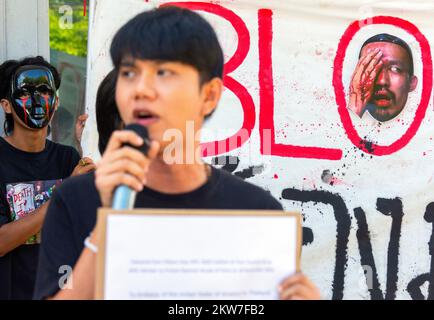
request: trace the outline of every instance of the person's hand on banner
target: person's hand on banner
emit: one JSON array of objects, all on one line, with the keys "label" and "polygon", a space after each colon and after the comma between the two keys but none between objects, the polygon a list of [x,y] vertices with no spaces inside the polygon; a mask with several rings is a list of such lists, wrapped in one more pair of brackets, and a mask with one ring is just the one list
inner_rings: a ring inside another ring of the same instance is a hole
[{"label": "person's hand on banner", "polygon": [[82,134],[87,120],[89,116],[87,115],[89,114],[82,114],[77,118],[75,126],[75,136],[76,142],[80,144],[81,142]]},{"label": "person's hand on banner", "polygon": [[381,60],[383,53],[378,49],[370,51],[365,55],[361,57],[352,76],[349,92],[349,99],[348,108],[358,115],[361,118],[366,110],[366,108],[368,103],[372,96],[377,76],[383,65],[383,61]]},{"label": "person's hand on banner", "polygon": [[74,169],[71,175],[72,176],[76,176],[88,173],[89,172],[94,171],[96,168],[96,166],[91,158],[85,157],[81,159],[77,165]]},{"label": "person's hand on banner", "polygon": [[83,154],[83,152],[81,144],[82,135],[85,127],[86,122],[89,116],[88,114],[81,114],[77,119],[75,125],[75,137],[74,135],[75,141],[75,145],[81,157]]},{"label": "person's hand on banner", "polygon": [[282,300],[320,300],[321,298],[320,292],[319,290],[308,277],[301,273],[298,273],[294,275],[287,278],[280,284],[279,289],[279,298]]}]

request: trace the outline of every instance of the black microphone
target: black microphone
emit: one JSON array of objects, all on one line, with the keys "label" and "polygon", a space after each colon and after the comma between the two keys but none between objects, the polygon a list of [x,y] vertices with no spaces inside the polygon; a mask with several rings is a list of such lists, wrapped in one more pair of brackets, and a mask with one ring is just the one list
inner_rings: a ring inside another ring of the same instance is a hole
[{"label": "black microphone", "polygon": [[[116,210],[131,210],[134,206],[136,196],[136,192],[129,187],[125,185],[119,185],[115,190],[112,204],[112,208]],[[127,143],[122,146],[128,146],[138,150],[147,156],[150,146],[149,134],[147,128],[138,124],[130,124],[125,127],[124,130],[129,130],[133,131],[141,137],[145,141],[142,145],[138,147],[132,145]]]}]

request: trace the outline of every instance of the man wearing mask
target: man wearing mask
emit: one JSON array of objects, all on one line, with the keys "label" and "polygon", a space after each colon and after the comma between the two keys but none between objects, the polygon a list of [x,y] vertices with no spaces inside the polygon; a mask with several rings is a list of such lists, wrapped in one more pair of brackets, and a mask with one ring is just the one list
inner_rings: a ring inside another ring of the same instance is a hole
[{"label": "man wearing mask", "polygon": [[[20,61],[10,60],[0,65],[0,103],[5,113],[5,138],[0,138],[0,299],[32,299],[38,260],[40,238],[39,233],[42,227],[49,201],[45,199],[42,205],[37,197],[39,193],[50,194],[62,180],[70,176],[89,172],[95,168],[90,158],[80,159],[78,152],[72,147],[60,145],[47,139],[50,122],[58,106],[58,98],[57,91],[60,85],[60,77],[56,69],[41,57],[30,57]],[[39,190],[43,186],[47,190]]]}]

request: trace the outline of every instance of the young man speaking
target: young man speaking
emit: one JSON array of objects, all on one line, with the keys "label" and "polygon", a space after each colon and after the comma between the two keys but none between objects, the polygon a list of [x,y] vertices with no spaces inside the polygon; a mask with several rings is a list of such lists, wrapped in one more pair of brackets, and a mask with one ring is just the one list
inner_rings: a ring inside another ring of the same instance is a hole
[{"label": "young man speaking", "polygon": [[[205,118],[215,110],[222,92],[223,54],[214,31],[207,21],[192,11],[175,7],[165,7],[141,13],[125,24],[116,34],[111,45],[110,53],[117,75],[116,102],[122,121],[126,125],[137,123],[148,128],[152,143],[147,156],[132,148],[123,146],[126,142],[137,147],[143,143],[142,139],[132,131],[114,131],[95,173],[89,174],[66,182],[57,192],[49,208],[44,228],[35,298],[82,299],[94,299],[95,268],[96,216],[98,207],[111,207],[114,189],[121,184],[126,185],[138,192],[134,207],[145,208],[230,209],[269,209],[282,210],[280,203],[262,189],[206,164],[201,160],[185,163],[167,163],[164,156],[166,146],[188,153],[187,145],[192,144],[196,151],[199,147],[199,140],[190,141],[186,132],[187,123],[193,124],[194,134],[200,130]],[[299,274],[285,280],[281,286],[281,298],[314,299],[320,298],[318,291],[306,277]],[[70,286],[66,283],[67,290],[61,290],[59,283],[59,268],[66,265],[74,266]],[[167,142],[163,137],[168,130],[181,132],[183,139]]]}]

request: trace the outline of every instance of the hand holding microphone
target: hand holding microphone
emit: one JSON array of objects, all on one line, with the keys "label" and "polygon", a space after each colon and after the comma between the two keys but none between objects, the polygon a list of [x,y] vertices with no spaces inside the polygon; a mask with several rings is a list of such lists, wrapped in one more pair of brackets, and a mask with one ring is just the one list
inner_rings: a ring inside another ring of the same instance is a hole
[{"label": "hand holding microphone", "polygon": [[[140,192],[146,183],[146,177],[150,162],[157,156],[160,147],[158,142],[154,141],[150,142],[147,139],[147,132],[146,128],[136,124],[127,126],[123,131],[115,131],[108,142],[107,147],[97,167],[95,174],[95,182],[103,207],[110,207],[112,204],[114,192],[118,186],[124,186],[136,192]],[[142,138],[138,135],[144,135]]]}]

